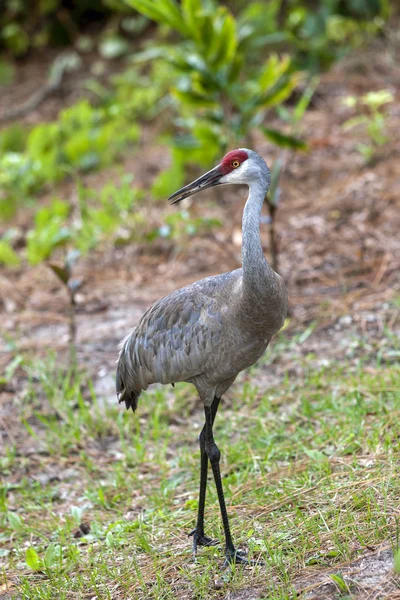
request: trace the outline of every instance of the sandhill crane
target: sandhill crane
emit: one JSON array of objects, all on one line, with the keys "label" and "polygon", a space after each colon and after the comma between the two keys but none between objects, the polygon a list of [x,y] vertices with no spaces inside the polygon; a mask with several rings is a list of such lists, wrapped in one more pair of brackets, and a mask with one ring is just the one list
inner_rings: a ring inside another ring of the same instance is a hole
[{"label": "sandhill crane", "polygon": [[236,549],[232,541],[220,473],[220,452],[214,440],[213,425],[221,397],[233,383],[239,372],[254,364],[265,351],[272,337],[283,325],[287,311],[287,291],[282,279],[269,265],[264,256],[260,239],[259,223],[261,209],[270,184],[270,171],[263,159],[254,151],[244,148],[230,151],[216,167],[172,195],[168,200],[173,204],[209,187],[224,184],[248,184],[249,194],[243,213],[242,230],[242,267],[233,271],[206,278],[173,292],[159,300],[145,312],[135,329],[122,342],[117,369],[117,391],[119,402],[124,401],[128,409],[136,410],[140,393],[153,383],[172,384],[183,381],[193,383],[204,405],[205,424],[199,436],[200,452],[200,486],[197,522],[193,532],[193,552],[196,556],[197,546],[215,543],[204,532],[204,514],[208,461],[210,461],[217,490],[225,537],[225,564],[249,563]]}]

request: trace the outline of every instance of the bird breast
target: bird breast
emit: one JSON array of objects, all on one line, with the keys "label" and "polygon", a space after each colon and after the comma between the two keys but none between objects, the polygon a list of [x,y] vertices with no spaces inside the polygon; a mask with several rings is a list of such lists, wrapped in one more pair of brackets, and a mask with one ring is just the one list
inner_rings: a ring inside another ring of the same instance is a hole
[{"label": "bird breast", "polygon": [[205,371],[208,381],[216,383],[234,377],[241,371],[251,366],[262,356],[268,345],[270,338],[257,338],[251,334],[244,333],[234,326],[230,328],[224,328],[218,347],[214,353],[209,356]]}]

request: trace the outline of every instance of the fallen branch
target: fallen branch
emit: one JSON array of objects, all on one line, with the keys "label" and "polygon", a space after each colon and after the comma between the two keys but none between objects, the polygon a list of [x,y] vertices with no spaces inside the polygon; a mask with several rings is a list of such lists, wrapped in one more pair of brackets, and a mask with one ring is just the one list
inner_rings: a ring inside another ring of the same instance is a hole
[{"label": "fallen branch", "polygon": [[65,74],[77,69],[81,65],[81,60],[79,56],[76,52],[69,52],[69,53],[58,56],[53,63],[51,67],[48,82],[41,88],[34,93],[27,101],[20,105],[7,111],[0,116],[0,124],[23,117],[34,110],[47,98],[60,88]]}]

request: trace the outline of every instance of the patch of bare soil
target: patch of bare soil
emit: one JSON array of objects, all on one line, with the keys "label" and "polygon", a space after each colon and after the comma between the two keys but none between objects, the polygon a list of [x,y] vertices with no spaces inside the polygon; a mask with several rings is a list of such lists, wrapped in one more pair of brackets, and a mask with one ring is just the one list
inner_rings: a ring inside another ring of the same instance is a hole
[{"label": "patch of bare soil", "polygon": [[[302,575],[294,583],[294,587],[301,598],[305,600],[331,600],[335,598],[345,597],[354,600],[395,600],[400,598],[399,586],[400,578],[393,573],[393,553],[391,549],[384,547],[366,554],[350,564],[341,565],[340,570],[324,569],[309,569],[307,573]],[[264,596],[261,587],[244,588],[236,593],[228,593],[224,600],[263,600]],[[347,593],[337,585],[329,575],[335,576],[339,572],[348,588]]]},{"label": "patch of bare soil", "polygon": [[[393,551],[386,547],[366,554],[352,563],[340,566],[340,573],[348,587],[348,591],[355,600],[394,600],[400,597],[399,586],[400,578],[393,573]],[[339,572],[325,569],[316,573],[311,570],[297,582],[296,589],[306,600],[329,600],[337,596],[342,590],[330,579],[330,574],[334,575]]]},{"label": "patch of bare soil", "polygon": [[[83,53],[71,48],[62,49],[50,48],[30,50],[29,58],[25,60],[19,59],[14,61],[14,79],[12,85],[1,88],[0,101],[0,126],[6,126],[17,119],[21,124],[32,125],[45,121],[56,119],[59,111],[69,106],[84,96],[91,95],[85,84],[91,76],[101,83],[106,83],[109,77],[126,66],[122,59],[111,60],[101,60],[95,51]],[[36,94],[44,89],[49,82],[50,72],[57,59],[73,54],[77,59],[74,67],[65,71],[59,83],[37,106],[35,102],[31,103]],[[16,110],[18,111],[27,104],[21,117],[13,118],[12,113]]]}]

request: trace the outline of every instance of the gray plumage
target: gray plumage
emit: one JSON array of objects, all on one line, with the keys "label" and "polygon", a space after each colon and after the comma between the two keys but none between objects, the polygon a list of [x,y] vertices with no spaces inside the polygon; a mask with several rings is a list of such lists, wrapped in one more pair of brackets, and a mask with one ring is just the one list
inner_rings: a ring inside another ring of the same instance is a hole
[{"label": "gray plumage", "polygon": [[208,462],[211,463],[219,500],[225,536],[225,565],[250,562],[235,549],[230,530],[219,465],[220,453],[213,436],[213,425],[221,397],[234,381],[239,372],[255,363],[267,347],[272,336],[282,327],[287,311],[287,293],[282,278],[271,269],[263,254],[259,229],[260,212],[270,183],[270,172],[262,158],[252,150],[241,149],[228,153],[219,165],[169,198],[175,202],[208,187],[231,183],[243,183],[249,185],[249,194],[243,214],[242,268],[195,282],[160,299],[144,314],[136,327],[123,341],[117,367],[117,390],[119,401],[125,401],[126,407],[136,410],[140,393],[153,383],[172,384],[179,381],[192,382],[204,404],[205,424],[199,437],[200,449],[200,484],[197,523],[193,532],[193,553],[196,554],[199,545],[210,545],[214,543],[204,532],[204,516]]},{"label": "gray plumage", "polygon": [[123,341],[117,367],[117,389],[119,401],[136,411],[139,394],[153,383],[169,384],[182,381],[193,383],[205,405],[211,405],[215,396],[220,397],[230,386],[240,371],[254,364],[267,347],[271,338],[282,326],[287,312],[287,293],[282,279],[270,267],[264,257],[259,236],[259,218],[261,209],[270,180],[269,169],[261,157],[251,150],[243,149],[250,158],[236,170],[223,177],[221,183],[248,183],[250,192],[243,214],[243,238],[242,255],[243,267],[234,271],[203,279],[176,291],[160,299],[144,314],[135,328]]}]

